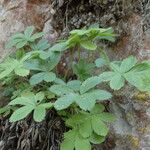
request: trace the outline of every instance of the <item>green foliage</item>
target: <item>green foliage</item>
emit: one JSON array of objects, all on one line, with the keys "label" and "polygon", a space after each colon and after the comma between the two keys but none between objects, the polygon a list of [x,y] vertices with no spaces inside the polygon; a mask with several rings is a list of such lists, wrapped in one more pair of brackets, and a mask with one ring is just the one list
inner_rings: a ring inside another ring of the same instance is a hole
[{"label": "green foliage", "polygon": [[101,67],[105,65],[106,65],[106,60],[103,59],[103,58],[99,58],[95,60],[96,67]]},{"label": "green foliage", "polygon": [[19,49],[25,46],[26,45],[27,45],[33,42],[37,39],[43,36],[45,34],[42,32],[33,34],[34,28],[33,26],[29,26],[31,27],[27,27],[25,31],[23,32],[25,33],[21,33],[15,34],[15,35],[11,37],[10,41],[7,43],[6,48],[10,48],[14,46],[18,49]]},{"label": "green foliage", "polygon": [[[75,30],[71,31],[68,39],[60,41],[52,45],[49,44],[47,40],[40,39],[43,35],[42,32],[34,34],[34,27],[30,26],[22,33],[18,33],[10,38],[10,40],[7,44],[7,48],[16,47],[17,49],[16,55],[12,55],[0,64],[0,80],[2,83],[5,90],[3,95],[9,97],[10,101],[8,105],[0,109],[0,114],[5,116],[11,113],[10,121],[13,122],[21,120],[25,118],[33,112],[33,119],[38,122],[44,120],[46,113],[46,111],[52,108],[56,110],[63,119],[70,130],[64,134],[64,140],[61,145],[61,150],[81,150],[84,146],[84,150],[91,150],[91,144],[99,144],[105,141],[105,139],[109,131],[107,124],[112,122],[116,119],[112,114],[105,111],[105,107],[100,103],[106,100],[110,100],[113,95],[109,92],[104,90],[100,90],[99,85],[103,82],[109,82],[111,89],[118,90],[125,86],[126,81],[133,86],[137,87],[140,90],[150,92],[150,61],[137,62],[135,57],[131,56],[121,61],[110,62],[110,61],[105,51],[103,50],[96,44],[98,40],[107,40],[113,42],[115,38],[112,28],[103,29],[95,26],[91,27],[88,29]],[[61,73],[59,65],[64,57],[60,57],[67,51],[71,51],[69,56],[72,61],[68,66],[72,67],[64,70],[65,74]],[[87,53],[96,52],[100,52],[100,58],[96,59],[94,63],[89,57],[80,59],[82,50],[88,50]],[[109,70],[97,75],[94,69],[103,66],[107,66]],[[74,59],[74,54],[75,50],[78,50],[78,58]],[[74,65],[73,62],[77,62]],[[68,72],[73,74],[67,74]]]},{"label": "green foliage", "polygon": [[16,73],[15,74],[23,77],[29,75],[29,70],[26,68],[25,67],[22,60],[18,60],[13,58],[9,58],[7,59],[2,63],[0,65],[0,72],[1,70],[0,75],[0,79],[2,79],[8,76],[12,73]]},{"label": "green foliage", "polygon": [[95,66],[93,63],[88,63],[84,60],[80,60],[78,63],[73,66],[73,71],[76,76],[77,74],[78,79],[82,81],[83,81],[90,77]]},{"label": "green foliage", "polygon": [[114,62],[110,63],[111,71],[105,72],[99,75],[100,79],[104,81],[110,81],[110,87],[115,90],[119,90],[120,89],[125,85],[125,81],[127,81],[132,85],[136,87],[140,90],[146,91],[148,90],[148,86],[146,89],[146,86],[144,82],[145,76],[146,78],[147,81],[149,77],[146,77],[150,72],[150,64],[149,66],[148,61],[143,63],[144,62],[138,63],[135,57],[131,56],[129,57],[125,59],[121,62]]},{"label": "green foliage", "polygon": [[[91,110],[95,105],[96,101],[101,101],[110,99],[112,95],[108,92],[106,91],[97,89],[93,90],[92,88],[95,88],[95,84],[96,85],[100,82],[95,82],[94,80],[97,80],[100,78],[96,77],[98,78],[94,77],[92,78],[90,78],[85,81],[80,85],[80,83],[78,80],[70,82],[69,82],[65,85],[58,84],[56,85],[52,85],[49,89],[51,92],[55,94],[59,97],[54,104],[54,107],[58,110],[62,110],[67,108],[74,103],[80,107],[81,109],[86,110],[84,111]],[[90,79],[95,79],[93,80]],[[71,87],[70,85],[71,83]],[[85,86],[85,90],[84,88]]]},{"label": "green foliage", "polygon": [[70,148],[73,150],[75,147],[75,150],[81,149],[81,147],[85,146],[85,149],[90,150],[91,150],[90,142],[91,143],[95,144],[99,144],[101,143],[105,140],[105,136],[106,136],[109,130],[105,123],[109,122],[113,122],[115,119],[116,118],[112,115],[108,113],[103,112],[104,110],[104,106],[102,105],[95,105],[95,107],[89,112],[81,112],[80,114],[76,114],[72,116],[66,121],[66,125],[71,128],[73,129],[65,134],[63,143],[61,145],[61,150],[63,150],[66,148]]},{"label": "green foliage", "polygon": [[29,81],[31,85],[35,85],[38,84],[43,81],[47,82],[51,82],[55,80],[56,79],[56,75],[52,72],[42,72],[35,74],[31,77]]},{"label": "green foliage", "polygon": [[15,110],[13,114],[11,115],[10,120],[12,122],[14,122],[22,119],[26,117],[33,111],[34,111],[33,117],[35,121],[40,122],[43,120],[46,114],[46,110],[44,110],[52,107],[53,107],[53,104],[49,102],[50,103],[42,103],[42,100],[43,102],[45,95],[44,97],[44,93],[40,92],[35,95],[34,93],[25,93],[27,94],[20,96],[22,97],[18,97],[10,102],[9,105],[13,105],[11,106],[17,105],[21,105],[23,106],[16,110]]}]

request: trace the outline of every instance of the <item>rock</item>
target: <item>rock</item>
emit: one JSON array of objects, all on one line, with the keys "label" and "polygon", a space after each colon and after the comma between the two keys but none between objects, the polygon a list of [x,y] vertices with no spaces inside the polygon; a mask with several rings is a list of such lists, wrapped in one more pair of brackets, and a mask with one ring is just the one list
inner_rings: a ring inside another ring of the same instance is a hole
[{"label": "rock", "polygon": [[11,35],[17,32],[19,32],[23,31],[26,27],[30,25],[34,25],[36,28],[36,29],[41,31],[45,25],[45,22],[47,22],[47,20],[51,19],[52,15],[54,12],[50,3],[48,0],[35,0],[37,1],[31,0],[10,0],[4,1],[6,0],[1,0],[0,3],[0,60],[1,60],[13,50],[7,49],[6,51],[5,46],[5,44],[8,40]]}]

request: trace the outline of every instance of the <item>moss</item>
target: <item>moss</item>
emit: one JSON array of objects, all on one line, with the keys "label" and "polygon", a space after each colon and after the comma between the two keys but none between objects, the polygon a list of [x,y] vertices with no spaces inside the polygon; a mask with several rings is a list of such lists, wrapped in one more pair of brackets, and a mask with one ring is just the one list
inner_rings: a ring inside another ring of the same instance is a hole
[{"label": "moss", "polygon": [[133,97],[135,100],[142,101],[147,101],[150,97],[149,93],[145,92],[137,92],[135,93],[134,93]]},{"label": "moss", "polygon": [[132,136],[129,136],[130,144],[131,142],[132,146],[135,146],[133,147],[138,148],[140,144],[140,141],[138,137],[134,136],[130,135]]},{"label": "moss", "polygon": [[138,131],[143,134],[147,133],[149,130],[149,128],[147,127],[142,127],[144,128],[139,128]]}]

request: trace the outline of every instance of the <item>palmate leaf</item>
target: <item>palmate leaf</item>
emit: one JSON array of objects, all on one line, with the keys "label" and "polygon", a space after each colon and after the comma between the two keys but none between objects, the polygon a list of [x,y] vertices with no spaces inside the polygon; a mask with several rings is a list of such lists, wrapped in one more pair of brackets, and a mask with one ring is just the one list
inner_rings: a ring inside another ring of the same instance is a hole
[{"label": "palmate leaf", "polygon": [[46,113],[46,112],[45,108],[39,105],[40,106],[37,106],[34,110],[34,112],[33,117],[36,122],[42,122],[40,121],[44,120]]},{"label": "palmate leaf", "polygon": [[68,119],[66,120],[65,124],[69,127],[74,128],[84,123],[86,119],[87,120],[91,117],[86,115],[88,114],[84,114],[80,113],[78,114],[76,114],[72,116]]},{"label": "palmate leaf", "polygon": [[66,42],[60,42],[62,43],[58,43],[53,46],[48,50],[50,51],[57,52],[61,52],[67,50],[68,48],[68,43]]},{"label": "palmate leaf", "polygon": [[91,136],[92,132],[91,119],[89,118],[87,118],[84,123],[80,125],[79,132],[80,133],[82,137],[86,138]]},{"label": "palmate leaf", "polygon": [[98,114],[102,113],[105,109],[105,107],[101,104],[96,104],[92,110],[89,112],[92,114]]},{"label": "palmate leaf", "polygon": [[81,82],[82,81],[76,80],[72,80],[68,82],[67,85],[69,87],[73,90],[75,91],[79,91],[80,90]]},{"label": "palmate leaf", "polygon": [[71,104],[75,102],[75,101],[78,96],[77,94],[73,93],[68,93],[68,94],[62,97],[57,99],[57,100],[54,104],[55,109],[58,110],[62,110],[68,108]]},{"label": "palmate leaf", "polygon": [[96,67],[101,67],[105,65],[106,63],[106,62],[103,58],[99,58],[95,60]]},{"label": "palmate leaf", "polygon": [[35,29],[34,26],[29,26],[29,28],[28,26],[24,32],[24,34],[27,39],[30,38],[33,33],[34,29]]},{"label": "palmate leaf", "polygon": [[104,81],[110,81],[110,87],[115,90],[118,90],[122,88],[125,84],[125,80],[133,86],[134,86],[140,90],[144,90],[145,89],[141,87],[144,87],[143,81],[144,75],[149,74],[150,74],[150,66],[146,61],[139,63],[137,63],[137,61],[135,57],[131,56],[125,59],[121,62],[112,62],[110,68],[111,66],[112,71],[105,72],[99,75],[100,79]]},{"label": "palmate leaf", "polygon": [[101,113],[97,115],[100,119],[101,121],[110,123],[115,121],[116,119],[117,118],[113,115],[109,113],[104,112],[102,113]]},{"label": "palmate leaf", "polygon": [[117,74],[113,76],[110,81],[110,87],[115,90],[119,90],[120,89],[124,86],[125,82],[125,80],[120,74],[116,73]]},{"label": "palmate leaf", "polygon": [[92,119],[92,127],[95,133],[101,136],[106,136],[107,135],[109,130],[107,126],[102,122],[98,116],[93,116]]},{"label": "palmate leaf", "polygon": [[29,26],[29,28],[28,26],[24,32],[24,34],[20,33],[16,34],[11,37],[9,42],[7,43],[6,48],[10,48],[14,46],[16,46],[17,49],[19,49],[29,44],[30,43],[34,42],[35,40],[43,36],[44,34],[45,33],[41,32],[33,34],[34,28],[35,30],[34,26]]},{"label": "palmate leaf", "polygon": [[19,97],[13,100],[8,104],[11,105],[26,105],[24,106],[29,105],[30,105],[34,107],[35,107],[35,102],[32,100],[30,99],[33,99],[33,96],[28,96],[24,97]]},{"label": "palmate leaf", "polygon": [[82,150],[80,149],[84,147],[84,150],[91,150],[91,145],[88,139],[83,139],[82,137],[78,136],[77,137],[75,141],[75,150]]},{"label": "palmate leaf", "polygon": [[97,76],[93,76],[95,77],[91,77],[84,81],[81,86],[80,89],[80,93],[82,94],[93,88],[97,85],[103,81]]},{"label": "palmate leaf", "polygon": [[94,133],[93,132],[89,139],[91,143],[96,144],[100,144],[104,142],[105,141],[105,137],[103,136],[98,135]]},{"label": "palmate leaf", "polygon": [[30,79],[29,81],[31,85],[35,85],[43,81],[43,74],[45,73],[37,73],[39,74],[34,74]]},{"label": "palmate leaf", "polygon": [[22,61],[20,60],[18,60],[13,58],[9,58],[7,59],[2,63],[0,65],[0,79],[4,78],[10,74],[14,71],[16,75],[23,76],[27,76],[29,74],[29,70],[25,68]]},{"label": "palmate leaf", "polygon": [[92,75],[92,72],[95,66],[93,63],[89,63],[86,61],[82,59],[78,62],[78,63],[73,66],[73,71],[76,76],[77,74],[78,79],[82,81],[86,80],[88,78]]},{"label": "palmate leaf", "polygon": [[131,56],[127,58],[122,61],[120,68],[121,72],[126,72],[130,70],[130,69],[134,67],[137,62],[137,59],[135,57]]},{"label": "palmate leaf", "polygon": [[55,94],[59,96],[66,94],[73,93],[74,93],[73,89],[72,89],[66,85],[53,85],[49,88],[49,92],[50,91]]},{"label": "palmate leaf", "polygon": [[[86,147],[86,149],[91,149],[90,143],[97,144],[104,142],[105,138],[105,137],[108,133],[108,129],[109,130],[105,123],[103,122],[108,122],[114,121],[114,116],[110,115],[112,114],[109,115],[109,113],[105,113],[103,112],[104,108],[100,105],[97,104],[93,109],[91,112],[79,112],[79,113],[72,116],[67,120],[66,121],[66,125],[71,128],[73,129],[66,133],[65,134],[65,138],[63,143],[62,144],[64,149],[66,144],[66,147],[68,147],[72,148],[75,147],[75,150],[82,149],[84,144],[84,147]],[[102,120],[106,117],[105,121]],[[100,110],[97,109],[100,108]]]},{"label": "palmate leaf", "polygon": [[34,107],[31,105],[27,105],[29,106],[24,106],[18,109],[12,114],[10,118],[10,122],[15,122],[20,120],[23,119],[33,111]]},{"label": "palmate leaf", "polygon": [[108,72],[103,72],[103,73],[99,75],[100,80],[105,81],[110,81],[115,74],[116,76],[116,73],[112,71],[106,71]]},{"label": "palmate leaf", "polygon": [[93,109],[95,105],[96,101],[96,100],[101,101],[107,100],[111,98],[112,96],[109,92],[102,90],[95,90],[90,92],[80,95],[82,96],[77,97],[76,102],[79,106],[80,108],[86,111],[86,110],[90,110],[89,111]]},{"label": "palmate leaf", "polygon": [[93,42],[89,40],[84,40],[86,41],[81,41],[80,44],[82,47],[88,50],[92,50],[90,51],[96,50],[97,46],[97,45],[93,43]]},{"label": "palmate leaf", "polygon": [[15,74],[16,74],[23,77],[29,75],[30,71],[27,69],[22,67],[20,68],[15,68],[14,72],[15,70]]},{"label": "palmate leaf", "polygon": [[78,130],[75,129],[71,130],[68,132],[67,132],[64,134],[65,138],[61,145],[60,150],[74,150],[75,147],[75,150],[81,150],[83,147],[84,145],[84,149],[87,150],[91,150],[91,146],[89,141],[90,140],[86,139],[83,138],[79,135]]},{"label": "palmate leaf", "polygon": [[15,99],[10,102],[9,105],[13,105],[14,106],[19,105],[23,105],[22,107],[14,111],[15,112],[11,115],[10,120],[11,122],[15,122],[25,118],[28,115],[33,111],[33,116],[34,120],[38,122],[42,121],[45,117],[46,113],[46,109],[53,107],[53,104],[51,103],[41,103],[45,96],[43,92],[38,92],[40,93],[35,94],[31,92],[30,93],[26,93],[22,95],[22,96]]},{"label": "palmate leaf", "polygon": [[61,143],[60,150],[66,150],[66,149],[70,150],[74,150],[75,145],[75,141],[77,134],[77,130],[71,130],[65,133],[64,134],[64,138],[65,138],[63,142]]},{"label": "palmate leaf", "polygon": [[50,46],[50,45],[47,40],[43,39],[41,40],[36,44],[34,43],[30,44],[31,48],[35,51],[42,51],[47,50]]},{"label": "palmate leaf", "polygon": [[39,83],[43,81],[50,82],[54,81],[56,79],[56,75],[52,72],[42,72],[40,73],[34,74],[30,79],[30,84],[33,85],[39,84]]}]

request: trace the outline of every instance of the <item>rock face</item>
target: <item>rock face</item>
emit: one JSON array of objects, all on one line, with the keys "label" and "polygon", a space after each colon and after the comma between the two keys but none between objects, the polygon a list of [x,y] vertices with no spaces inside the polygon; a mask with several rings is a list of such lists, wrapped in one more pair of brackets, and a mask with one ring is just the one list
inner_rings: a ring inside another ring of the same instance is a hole
[{"label": "rock face", "polygon": [[33,25],[35,26],[37,30],[43,30],[45,23],[46,22],[51,19],[53,11],[53,10],[51,7],[51,3],[47,0],[35,0],[37,1],[31,0],[0,0],[0,60],[6,56],[10,51],[5,49],[5,42],[7,42],[10,36],[14,33],[18,32],[23,31],[26,26]]},{"label": "rock face", "polygon": [[[112,26],[119,35],[118,39],[115,43],[106,45],[109,50],[109,55],[112,60],[124,58],[131,54],[135,55],[140,60],[150,58],[150,0],[133,1],[131,0],[126,1],[122,0],[80,0],[74,0],[66,1],[62,0],[51,2],[48,0],[0,0],[0,60],[6,56],[11,50],[5,50],[4,43],[9,39],[10,35],[18,31],[22,31],[27,25],[34,25],[38,30],[46,32],[46,38],[50,41],[54,41],[59,33],[63,36],[67,35],[68,30],[76,28],[80,28],[84,26],[88,26],[93,23],[99,23],[103,27]],[[120,92],[115,94],[113,101],[110,104],[110,110],[116,115],[118,119],[111,127],[110,135],[104,145],[98,146],[97,150],[150,150],[150,101],[149,103],[150,97],[142,93],[138,93],[135,89],[131,89],[128,87]]]}]

